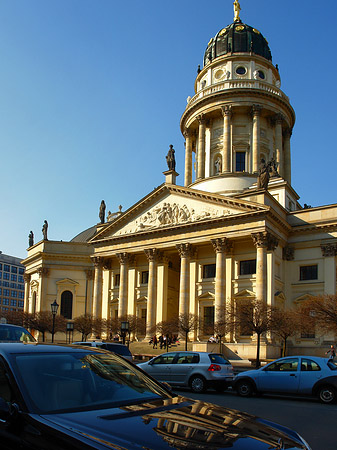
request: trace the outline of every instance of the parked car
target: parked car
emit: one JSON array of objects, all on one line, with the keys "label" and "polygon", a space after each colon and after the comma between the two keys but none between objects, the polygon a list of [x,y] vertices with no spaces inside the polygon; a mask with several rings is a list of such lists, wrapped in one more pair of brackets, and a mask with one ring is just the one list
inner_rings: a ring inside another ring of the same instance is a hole
[{"label": "parked car", "polygon": [[224,355],[219,353],[214,353],[190,351],[167,352],[146,362],[138,364],[139,367],[159,381],[168,383],[173,386],[190,387],[193,392],[202,392],[209,388],[213,388],[219,391],[225,390],[234,378],[233,367]]},{"label": "parked car", "polygon": [[0,342],[36,342],[36,340],[24,327],[10,324],[0,324]]},{"label": "parked car", "polygon": [[123,343],[118,343],[114,342],[114,343],[98,341],[88,341],[84,342],[74,342],[73,344],[77,345],[81,345],[95,347],[104,349],[118,354],[122,356],[126,359],[132,362],[133,360],[132,354],[127,346],[122,344]]},{"label": "parked car", "polygon": [[310,356],[291,356],[278,359],[257,370],[249,370],[236,375],[233,385],[237,392],[241,396],[249,396],[255,393],[278,393],[295,394],[317,396],[322,403],[331,403],[337,400],[337,364],[325,358]]},{"label": "parked car", "polygon": [[166,450],[186,448],[197,448],[201,450],[216,449],[265,450],[273,448],[284,448],[295,450],[310,450],[309,445],[294,431],[247,414],[174,394],[129,362],[117,355],[94,347],[41,344],[14,344],[0,344],[0,434],[1,450],[61,450],[105,450],[109,448],[131,450]]}]

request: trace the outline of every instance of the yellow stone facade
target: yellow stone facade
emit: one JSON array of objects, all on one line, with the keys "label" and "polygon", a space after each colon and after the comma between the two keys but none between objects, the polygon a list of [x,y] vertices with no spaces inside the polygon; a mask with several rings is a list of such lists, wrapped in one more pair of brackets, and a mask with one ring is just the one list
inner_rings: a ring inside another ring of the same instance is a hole
[{"label": "yellow stone facade", "polygon": [[[279,72],[269,59],[254,51],[254,45],[266,45],[259,31],[245,25],[238,16],[233,24],[220,31],[215,39],[247,33],[252,39],[249,51],[231,51],[209,57],[214,51],[214,40],[210,41],[205,57],[205,63],[195,79],[195,95],[188,99],[180,124],[185,140],[185,161],[184,186],[175,185],[177,173],[173,170],[164,171],[165,182],[126,211],[108,216],[108,220],[69,242],[42,241],[29,248],[27,258],[22,262],[26,267],[25,310],[31,312],[50,309],[50,304],[56,299],[61,306],[66,294],[71,300],[73,318],[86,313],[105,318],[133,315],[146,319],[146,336],[135,336],[139,339],[148,338],[154,325],[179,313],[190,312],[196,314],[206,322],[216,320],[224,306],[238,310],[241,302],[257,298],[269,304],[291,309],[310,295],[336,294],[337,214],[337,205],[303,209],[291,184],[291,155],[290,142],[295,115],[288,98],[282,91]],[[325,341],[333,337],[311,335],[292,338],[291,352],[321,353]],[[254,337],[234,334],[226,337],[228,349],[244,357],[255,357]],[[267,189],[261,188],[257,182],[262,160],[275,161]],[[262,358],[279,356],[279,343],[269,335],[262,344]],[[190,340],[202,342],[208,338],[201,327],[190,334]],[[235,44],[228,38],[226,46]]]}]

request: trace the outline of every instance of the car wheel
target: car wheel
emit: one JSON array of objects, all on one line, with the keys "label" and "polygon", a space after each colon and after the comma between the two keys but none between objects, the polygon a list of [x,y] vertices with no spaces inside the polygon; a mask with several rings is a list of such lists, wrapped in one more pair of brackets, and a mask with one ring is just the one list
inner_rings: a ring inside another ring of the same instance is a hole
[{"label": "car wheel", "polygon": [[191,378],[190,382],[190,386],[193,392],[198,393],[204,392],[206,389],[206,383],[205,379],[201,376],[195,376]]},{"label": "car wheel", "polygon": [[236,385],[235,388],[238,394],[243,397],[248,397],[252,395],[254,390],[252,384],[252,383],[247,380],[241,380],[243,381],[239,381]]},{"label": "car wheel", "polygon": [[337,397],[336,392],[336,390],[332,387],[327,385],[319,388],[318,395],[318,397],[321,402],[326,404],[335,402]]}]

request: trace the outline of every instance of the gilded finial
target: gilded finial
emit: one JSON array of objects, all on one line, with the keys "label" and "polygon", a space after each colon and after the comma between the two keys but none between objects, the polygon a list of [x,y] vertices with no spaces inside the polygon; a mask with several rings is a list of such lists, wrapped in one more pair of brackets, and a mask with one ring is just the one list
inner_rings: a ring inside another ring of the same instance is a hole
[{"label": "gilded finial", "polygon": [[240,21],[240,16],[239,18],[241,8],[240,5],[239,1],[237,0],[235,0],[233,4],[234,6],[234,22],[236,22]]}]

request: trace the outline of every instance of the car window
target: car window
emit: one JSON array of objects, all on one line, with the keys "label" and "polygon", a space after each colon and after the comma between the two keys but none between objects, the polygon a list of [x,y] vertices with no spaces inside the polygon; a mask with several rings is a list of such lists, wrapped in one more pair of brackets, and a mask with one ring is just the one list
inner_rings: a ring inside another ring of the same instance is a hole
[{"label": "car window", "polygon": [[84,351],[53,353],[28,353],[15,355],[15,360],[14,364],[17,368],[18,377],[24,395],[32,410],[38,413],[49,413],[57,411],[63,411],[108,408],[130,404],[134,402],[151,400],[168,396],[165,390],[130,363],[121,359],[112,353],[94,353],[90,350]]},{"label": "car window", "polygon": [[327,363],[328,367],[332,370],[337,370],[337,362],[330,360]]},{"label": "car window", "polygon": [[121,344],[115,344],[103,343],[96,346],[116,353],[120,355],[129,356],[131,355],[129,348]]},{"label": "car window", "polygon": [[35,342],[35,338],[24,328],[19,326],[11,326],[1,325],[0,330],[0,341],[6,341],[11,342],[9,341],[18,342]]},{"label": "car window", "polygon": [[183,354],[179,354],[179,355],[176,361],[176,364],[197,364],[199,361],[199,355],[196,353],[185,353]]},{"label": "car window", "polygon": [[210,360],[212,363],[221,364],[226,364],[226,365],[230,364],[230,363],[224,355],[220,354],[210,354],[209,356]]},{"label": "car window", "polygon": [[151,362],[153,363],[151,364],[172,364],[174,359],[176,355],[177,354],[171,354],[167,355],[162,355],[157,358]]},{"label": "car window", "polygon": [[314,361],[310,359],[302,359],[301,364],[301,371],[320,371],[321,369],[319,365]]},{"label": "car window", "polygon": [[276,361],[268,366],[264,369],[265,371],[290,372],[297,371],[298,365],[298,358],[290,358],[292,359],[280,360]]}]

